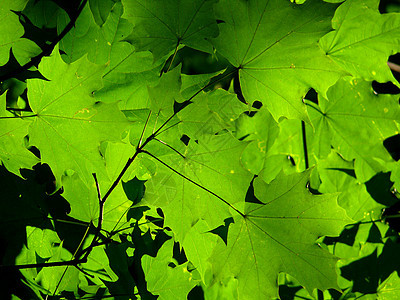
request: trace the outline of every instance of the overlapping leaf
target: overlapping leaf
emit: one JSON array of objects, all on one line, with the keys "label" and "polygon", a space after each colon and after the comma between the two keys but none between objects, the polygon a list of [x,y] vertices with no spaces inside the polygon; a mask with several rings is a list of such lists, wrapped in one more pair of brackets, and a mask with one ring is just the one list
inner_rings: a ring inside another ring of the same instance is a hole
[{"label": "overlapping leaf", "polygon": [[[132,26],[125,20],[120,18],[122,13],[122,7],[121,3],[115,3],[105,21],[101,27],[95,23],[95,18],[88,4],[86,5],[76,22],[76,26],[64,37],[60,43],[60,47],[65,53],[64,60],[69,63],[73,62],[87,54],[89,60],[98,64],[104,64],[111,61],[111,55],[123,54],[125,43],[118,43],[131,32]],[[58,31],[61,32],[69,22],[69,18],[66,11],[58,17]]]},{"label": "overlapping leaf", "polygon": [[161,1],[153,0],[148,1],[140,0],[124,0],[123,3],[125,9],[123,17],[127,19],[135,25],[134,30],[127,40],[134,44],[136,49],[141,51],[148,50],[153,53],[155,60],[166,55],[175,49],[175,52],[182,44],[200,50],[208,52],[212,52],[212,48],[205,38],[215,37],[218,33],[217,23],[214,16],[213,7],[215,0],[181,0],[177,1],[165,0]]},{"label": "overlapping leaf", "polygon": [[[395,203],[395,199],[380,192],[379,202],[376,201],[368,191],[366,184],[360,184],[357,179],[354,172],[354,163],[344,160],[337,152],[332,151],[325,160],[324,158],[318,162],[318,173],[321,183],[317,190],[323,193],[328,193],[341,192],[338,198],[338,202],[341,207],[345,208],[348,215],[353,219],[358,221],[364,219],[369,220],[371,213],[382,210],[386,206],[390,206]],[[375,184],[372,179],[368,184]],[[382,183],[376,183],[382,187]]]},{"label": "overlapping leaf", "polygon": [[29,58],[34,56],[40,52],[40,48],[32,41],[22,37],[24,33],[24,29],[22,25],[19,21],[19,18],[16,12],[23,10],[28,1],[26,0],[19,0],[15,1],[3,1],[0,10],[0,32],[2,33],[0,39],[0,67],[6,64],[9,58],[10,50],[12,49],[14,55],[19,63],[23,64],[27,62]]},{"label": "overlapping leaf", "polygon": [[331,145],[347,160],[355,160],[355,172],[358,179],[364,182],[380,171],[385,171],[388,167],[386,163],[394,161],[383,145],[384,139],[399,132],[400,110],[397,97],[389,95],[376,95],[373,91],[370,83],[357,80],[346,81],[342,79],[328,91],[328,100],[320,96],[318,106],[310,103],[309,113],[316,131],[315,143],[320,150],[320,159],[329,154]]},{"label": "overlapping leaf", "polygon": [[[165,224],[174,230],[177,240],[181,241],[190,229],[199,219],[204,219],[212,229],[223,224],[224,219],[230,217],[229,205],[234,205],[238,209],[242,208],[247,190],[252,177],[250,173],[245,170],[240,163],[239,158],[246,144],[239,142],[228,133],[219,135],[210,136],[196,142],[190,142],[186,148],[183,143],[181,147],[177,149],[183,156],[178,155],[175,151],[170,150],[164,154],[159,153],[158,157],[171,168],[159,163],[158,172],[146,184],[145,202],[162,208],[165,214]],[[197,185],[190,181],[194,181]]]},{"label": "overlapping leaf", "polygon": [[25,168],[29,169],[39,161],[26,147],[24,139],[28,132],[28,128],[30,123],[29,120],[19,118],[5,110],[6,102],[6,94],[3,94],[0,98],[0,160],[5,167],[11,172],[17,175],[20,175],[20,169]]},{"label": "overlapping leaf", "polygon": [[[119,106],[124,109],[135,109],[147,107],[148,99],[147,85],[155,85],[159,78],[160,69],[159,64],[153,64],[153,59],[151,53],[147,52],[136,52],[134,47],[129,43],[123,40],[131,33],[133,26],[125,19],[121,18],[123,8],[121,3],[114,3],[112,8],[105,17],[105,11],[100,9],[101,5],[111,5],[108,3],[94,3],[90,2],[91,5],[84,8],[76,23],[76,25],[66,36],[60,43],[60,47],[65,53],[63,59],[69,63],[75,61],[86,54],[89,60],[98,64],[108,64],[103,74],[104,82],[104,87],[99,91],[94,91],[95,98],[100,101],[110,103],[120,101]],[[59,31],[63,30],[69,20],[68,15],[65,13],[59,17],[58,26]],[[100,26],[95,22],[106,17],[104,23]]]},{"label": "overlapping leaf", "polygon": [[109,103],[119,101],[119,107],[126,110],[135,109],[142,109],[147,108],[149,101],[148,87],[157,85],[159,77],[161,66],[158,64],[153,65],[153,60],[151,52],[136,52],[131,44],[125,43],[121,53],[111,57],[110,64],[103,77],[104,87],[94,93],[96,99]]},{"label": "overlapping leaf", "polygon": [[127,122],[123,115],[118,109],[116,104],[109,104],[97,103],[92,96],[92,91],[101,87],[101,73],[104,67],[92,64],[84,58],[70,65],[63,63],[57,48],[52,56],[43,60],[39,66],[39,70],[49,81],[34,79],[28,80],[28,93],[31,107],[36,116],[31,124],[29,132],[31,144],[40,149],[42,162],[49,164],[56,178],[58,183],[66,170],[73,169],[87,182],[92,181],[92,173],[104,173],[104,163],[99,151],[100,142],[110,140],[120,140],[122,132],[127,127]]},{"label": "overlapping leaf", "polygon": [[158,252],[156,257],[154,258],[147,255],[142,258],[142,263],[147,282],[147,287],[150,292],[155,295],[159,295],[159,299],[185,299],[190,290],[196,285],[196,281],[192,277],[192,276],[187,269],[187,263],[180,265],[178,265],[173,268],[169,265],[173,259],[172,258],[173,240],[166,241]]},{"label": "overlapping leaf", "polygon": [[216,247],[212,259],[214,271],[219,278],[232,276],[238,279],[238,289],[239,299],[269,299],[277,296],[277,277],[280,272],[285,272],[295,277],[307,290],[337,288],[335,266],[337,259],[314,242],[317,238],[324,235],[338,235],[345,224],[352,222],[346,215],[344,210],[337,205],[336,201],[337,195],[331,194],[320,196],[314,196],[306,189],[309,173],[282,176],[268,185],[257,177],[254,183],[255,195],[263,204],[248,203],[244,216],[235,217],[235,223],[230,225],[227,246],[223,243]]},{"label": "overlapping leaf", "polygon": [[210,280],[212,275],[211,272],[211,264],[209,259],[215,246],[217,242],[218,237],[209,231],[212,230],[204,220],[200,220],[196,225],[191,228],[191,230],[183,241],[182,245],[185,250],[185,254],[190,262],[194,265],[196,269],[200,274],[201,278],[204,283],[208,283]]},{"label": "overlapping leaf", "polygon": [[[251,172],[261,177],[265,182],[270,182],[283,170],[285,174],[290,174],[296,172],[300,172],[305,170],[305,157],[302,130],[302,124],[300,120],[293,120],[287,119],[277,123],[268,111],[263,107],[252,117],[243,114],[237,123],[237,137],[251,142],[244,152],[241,158],[244,165]],[[310,148],[308,154],[310,167],[314,165],[313,153]],[[306,135],[307,142],[310,143],[313,134],[312,129]],[[306,129],[312,128],[307,123]]]},{"label": "overlapping leaf", "polygon": [[381,82],[391,81],[396,82],[387,65],[388,57],[400,51],[399,43],[400,39],[400,14],[380,14],[378,10],[379,0],[351,0],[345,2],[338,8],[332,21],[332,26],[334,30],[323,37],[320,41],[321,48],[326,52],[327,56],[333,60],[344,69],[354,76],[362,78],[366,80],[377,80]]},{"label": "overlapping leaf", "polygon": [[222,89],[218,89],[214,91],[206,93],[201,93],[194,98],[189,106],[180,112],[179,112],[177,116],[180,120],[179,127],[182,133],[183,133],[194,139],[198,139],[205,135],[210,135],[227,130],[232,132],[236,130],[236,121],[243,112],[247,110],[247,106],[240,102],[235,94],[229,93]]},{"label": "overlapping leaf", "polygon": [[46,0],[42,1],[37,1],[33,2],[29,1],[23,11],[24,16],[26,16],[32,24],[38,28],[55,28],[57,25],[57,15],[60,13],[61,9],[56,3],[50,0]]},{"label": "overlapping leaf", "polygon": [[254,174],[258,174],[262,170],[267,153],[274,143],[279,133],[279,127],[266,108],[262,108],[252,118],[244,114],[239,118],[237,125],[237,138],[243,138],[247,141],[252,141],[250,143],[244,152],[241,159],[248,170]]},{"label": "overlapping leaf", "polygon": [[[118,184],[104,204],[101,238],[113,231],[111,244],[90,249],[88,261],[80,270],[70,267],[62,280],[65,267],[23,269],[24,281],[38,298],[52,293],[74,298],[131,296],[152,293],[162,299],[184,299],[196,284],[201,285],[206,299],[269,299],[277,296],[278,275],[297,279],[295,287],[279,279],[279,284],[292,292],[291,297],[309,297],[321,289],[326,299],[337,293],[328,288],[346,290],[342,298],[360,297],[367,293],[372,297],[395,297],[388,287],[398,285],[398,278],[390,267],[377,275],[371,271],[385,255],[395,257],[398,247],[391,247],[398,236],[380,221],[382,208],[397,201],[390,190],[389,174],[376,174],[382,171],[392,171],[391,178],[398,181],[400,168],[382,144],[385,139],[399,133],[399,114],[398,96],[375,96],[368,81],[339,79],[344,75],[353,75],[369,80],[394,81],[386,64],[388,56],[398,51],[398,14],[378,14],[378,0],[348,0],[339,6],[340,0],[319,1],[241,0],[150,0],[90,0],[70,31],[50,58],[44,58],[38,68],[46,80],[28,79],[27,103],[33,112],[22,112],[20,119],[5,110],[5,95],[1,96],[3,107],[0,117],[0,159],[7,168],[18,175],[20,168],[30,168],[38,160],[27,150],[30,144],[38,148],[42,162],[49,164],[59,186],[63,184],[63,221],[53,208],[45,209],[24,192],[10,192],[14,187],[7,177],[3,185],[12,207],[29,221],[15,223],[20,232],[12,239],[13,232],[7,228],[2,235],[12,247],[6,249],[5,263],[12,262],[21,248],[16,263],[29,263],[62,261],[72,259],[70,235],[64,242],[59,225],[82,226],[82,222],[96,224],[100,215],[99,197],[104,196],[140,145],[146,144],[122,178],[124,185]],[[0,66],[8,61],[10,49],[20,64],[31,56],[29,47],[23,48],[22,27],[14,11],[22,10],[26,1],[7,2],[0,9],[0,16],[5,16],[1,40],[9,41],[0,48]],[[192,71],[179,49],[186,46],[224,57],[237,69],[239,81],[234,72],[225,71],[196,75],[181,75],[183,69]],[[143,256],[140,235],[132,239],[129,230],[131,202],[139,200],[145,198],[137,204],[151,206],[140,211],[138,231],[150,229],[145,235],[154,239],[151,247],[172,235],[181,247],[180,260],[187,258],[189,262],[176,262],[173,257],[173,240],[167,241],[155,257]],[[63,30],[69,20],[61,9],[47,1],[33,1],[25,12],[36,26]],[[318,164],[311,173],[275,176],[283,169],[285,174],[305,169],[305,146],[308,146],[309,165]],[[329,238],[320,246],[321,236],[336,235],[351,221],[346,214],[365,223],[347,228],[339,238]],[[311,86],[320,95],[318,105],[302,99]],[[265,105],[254,114],[243,114],[257,99]],[[379,180],[385,180],[385,192],[391,200],[384,203],[376,194],[382,191]],[[306,188],[308,180],[320,193],[341,192],[341,194],[313,195]],[[5,202],[3,230],[14,218],[6,215],[9,203]],[[144,270],[144,280],[135,274],[134,283],[129,271]],[[336,267],[337,258],[321,248],[325,247],[344,260]],[[26,225],[28,232],[25,247],[20,240]],[[48,12],[57,12],[59,19],[45,17]],[[303,136],[301,119],[309,122]],[[232,87],[228,91],[216,89],[217,85]],[[178,112],[183,102],[189,99],[191,103]],[[183,63],[174,69],[176,55]],[[92,240],[90,234],[83,244],[86,248]],[[234,75],[234,84],[223,81]],[[363,283],[371,278],[372,288]],[[300,284],[307,289],[296,292]],[[336,274],[337,267],[341,268],[342,276]],[[0,91],[10,88],[6,82]],[[303,102],[309,104],[307,113]],[[258,175],[251,185],[254,173]]]},{"label": "overlapping leaf", "polygon": [[[25,264],[36,263],[43,260],[49,262],[67,261],[73,258],[71,253],[64,248],[62,242],[55,231],[48,229],[43,230],[39,228],[27,227],[27,245],[23,247],[21,252],[16,259],[16,264]],[[73,291],[77,291],[79,282],[78,278],[79,274],[78,270],[74,268],[65,269],[65,267],[60,266],[49,269],[51,268],[31,269],[23,270],[22,272],[26,279],[36,285],[41,287],[48,292],[53,293],[58,285],[61,290]],[[64,271],[70,280],[59,281],[59,280]]]},{"label": "overlapping leaf", "polygon": [[331,61],[319,47],[317,42],[324,34],[330,31],[329,24],[330,19],[335,9],[334,5],[324,3],[320,1],[308,1],[303,5],[292,4],[288,1],[273,0],[229,1],[220,1],[216,9],[218,18],[225,22],[219,24],[220,34],[217,39],[212,39],[213,44],[218,52],[228,59],[230,63],[239,69],[240,82],[244,97],[250,103],[259,100],[266,106],[276,120],[281,116],[308,120],[302,100],[309,88],[312,87],[323,94],[343,73],[338,66]]}]

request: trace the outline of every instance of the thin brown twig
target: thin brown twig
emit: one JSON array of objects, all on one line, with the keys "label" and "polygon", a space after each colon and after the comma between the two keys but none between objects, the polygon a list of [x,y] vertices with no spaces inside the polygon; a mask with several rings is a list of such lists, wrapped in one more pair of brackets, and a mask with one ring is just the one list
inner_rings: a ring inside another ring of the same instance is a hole
[{"label": "thin brown twig", "polygon": [[396,72],[399,73],[400,73],[400,65],[394,64],[396,63],[390,62],[388,60],[387,64],[391,70]]},{"label": "thin brown twig", "polygon": [[63,266],[78,265],[79,263],[83,263],[84,261],[80,259],[75,259],[67,261],[50,262],[31,264],[9,265],[0,265],[0,269],[14,269],[21,270],[19,269],[37,268],[50,267]]},{"label": "thin brown twig", "polygon": [[96,231],[91,243],[87,248],[88,250],[84,255],[82,259],[86,261],[97,240],[101,232],[103,220],[104,210],[104,206],[105,200],[102,199],[100,189],[99,183],[97,179],[97,177],[95,173],[91,174],[94,178],[96,186],[98,200],[99,202],[99,212],[98,223],[96,229]]}]

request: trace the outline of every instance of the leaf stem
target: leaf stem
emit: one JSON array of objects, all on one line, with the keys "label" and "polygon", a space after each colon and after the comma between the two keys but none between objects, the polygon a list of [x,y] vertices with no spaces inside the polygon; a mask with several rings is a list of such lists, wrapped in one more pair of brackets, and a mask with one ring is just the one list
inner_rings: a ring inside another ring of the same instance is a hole
[{"label": "leaf stem", "polygon": [[182,121],[178,121],[178,122],[174,124],[169,126],[169,127],[166,128],[157,133],[157,135],[155,135],[155,137],[166,131],[175,126],[181,123],[182,123]]},{"label": "leaf stem", "polygon": [[[78,252],[86,238],[88,234],[90,227],[90,225],[88,225],[84,234],[82,238],[73,255],[73,259],[75,259]],[[53,293],[53,295],[54,297],[56,293],[66,273],[68,269],[69,265],[67,265],[63,272],[63,273],[59,280]],[[76,263],[75,265],[72,266],[76,267],[79,271],[79,268]],[[46,299],[47,299],[49,295],[46,295]]]},{"label": "leaf stem", "polygon": [[400,214],[394,214],[396,215],[392,215],[386,216],[382,219],[384,220],[387,219],[391,219],[400,218]]},{"label": "leaf stem", "polygon": [[37,114],[32,114],[34,115],[20,116],[6,116],[0,117],[0,119],[20,119],[33,117],[37,117]]},{"label": "leaf stem", "polygon": [[145,123],[144,127],[141,134],[138,145],[137,144],[137,149],[139,149],[141,147],[143,139],[144,134],[146,130],[148,122],[149,122],[150,117],[152,113],[152,111],[150,111]]},{"label": "leaf stem", "polygon": [[[177,44],[175,48],[174,52],[168,67],[166,71],[163,73],[167,73],[170,69],[176,56],[180,43],[180,41],[178,38]],[[161,76],[163,72],[161,69],[161,72],[160,76]]]},{"label": "leaf stem", "polygon": [[82,259],[86,261],[97,240],[100,234],[102,227],[104,211],[104,208],[105,200],[103,200],[101,196],[100,187],[95,173],[91,174],[93,175],[95,181],[97,193],[97,195],[99,203],[99,211],[98,224],[96,228],[96,231],[91,243],[87,249],[88,249]]},{"label": "leaf stem", "polygon": [[165,142],[156,138],[153,139],[155,140],[166,146],[175,152],[183,158],[187,158],[184,155],[174,148]]},{"label": "leaf stem", "polygon": [[307,145],[306,134],[305,122],[302,119],[301,123],[302,127],[302,136],[303,146],[304,154],[305,164],[305,168],[307,169],[309,168],[308,151]]}]

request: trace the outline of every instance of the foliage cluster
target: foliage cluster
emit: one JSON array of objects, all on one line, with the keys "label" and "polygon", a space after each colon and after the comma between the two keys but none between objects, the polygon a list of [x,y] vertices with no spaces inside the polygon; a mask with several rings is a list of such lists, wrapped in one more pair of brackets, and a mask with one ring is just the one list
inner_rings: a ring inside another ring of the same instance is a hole
[{"label": "foliage cluster", "polygon": [[400,10],[392,3],[383,14],[379,0],[129,0],[2,0],[0,6],[0,140],[1,182],[0,223],[2,299],[373,299],[398,299],[400,293],[398,216],[400,179],[400,130],[399,83],[392,72],[397,66],[389,61],[400,50]]}]

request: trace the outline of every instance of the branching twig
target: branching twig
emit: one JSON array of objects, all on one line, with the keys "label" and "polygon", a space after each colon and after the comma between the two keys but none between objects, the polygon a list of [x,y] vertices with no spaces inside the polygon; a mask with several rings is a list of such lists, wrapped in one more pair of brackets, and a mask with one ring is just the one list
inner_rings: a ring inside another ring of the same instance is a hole
[{"label": "branching twig", "polygon": [[38,268],[49,267],[64,266],[68,266],[73,265],[71,266],[77,265],[84,262],[86,262],[80,259],[75,259],[67,261],[50,262],[31,264],[11,265],[0,265],[0,269],[14,269],[21,270],[19,269]]},{"label": "branching twig", "polygon": [[76,265],[74,265],[74,267],[85,275],[91,278],[95,278],[96,277],[92,275],[87,272],[78,266]]},{"label": "branching twig", "polygon": [[[74,255],[75,258],[69,261],[65,261],[46,263],[29,264],[19,265],[0,265],[0,268],[24,269],[31,268],[38,268],[60,266],[76,266],[82,263],[86,263],[89,255],[94,247],[106,243],[99,243],[98,240],[101,230],[104,211],[104,206],[106,201],[115,188],[116,188],[124,175],[130,166],[140,153],[146,153],[179,175],[200,188],[218,198],[234,210],[243,217],[246,216],[227,201],[210,190],[202,186],[174,169],[153,155],[143,149],[150,141],[154,140],[156,136],[169,122],[176,114],[192,102],[190,101],[208,87],[238,71],[235,68],[234,70],[211,82],[206,85],[194,94],[187,100],[183,104],[180,109],[175,112],[154,132],[142,143],[142,140],[150,118],[151,112],[148,116],[136,149],[132,157],[130,157],[116,179],[114,181],[103,197],[101,197],[99,185],[96,174],[92,173],[95,180],[97,189],[97,194],[99,201],[99,217],[95,235],[90,245],[86,248],[80,251],[79,255]],[[86,0],[82,3],[86,3]]]},{"label": "branching twig", "polygon": [[153,113],[150,111],[145,123],[144,127],[141,134],[137,147],[137,149],[140,149],[142,145],[143,137],[145,133],[147,126],[148,123],[151,115]]},{"label": "branching twig", "polygon": [[100,234],[102,227],[103,220],[105,199],[102,199],[100,189],[99,183],[97,179],[97,177],[95,173],[91,174],[93,175],[95,181],[97,193],[97,195],[99,203],[99,212],[98,223],[96,229],[96,231],[91,243],[88,247],[82,259],[86,261],[92,250]]}]

